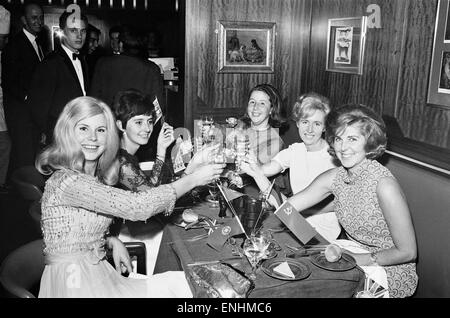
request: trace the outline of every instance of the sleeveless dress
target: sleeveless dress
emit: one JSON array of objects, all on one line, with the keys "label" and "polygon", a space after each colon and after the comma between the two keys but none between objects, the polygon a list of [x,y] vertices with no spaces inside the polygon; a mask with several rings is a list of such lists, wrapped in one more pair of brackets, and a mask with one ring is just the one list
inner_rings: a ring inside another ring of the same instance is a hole
[{"label": "sleeveless dress", "polygon": [[175,190],[169,185],[163,185],[157,188],[136,193],[107,186],[101,183],[94,177],[66,169],[56,170],[47,181],[42,199],[42,211],[41,226],[44,242],[44,252],[46,264],[41,280],[39,297],[193,297],[183,272],[167,272],[144,279],[127,278],[119,274],[105,258],[105,236],[113,216],[134,220],[144,220],[160,212],[173,210],[176,198]]},{"label": "sleeveless dress", "polygon": [[[345,230],[349,239],[358,243],[371,252],[387,249],[394,247],[393,239],[384,217],[377,198],[376,189],[378,183],[380,179],[386,177],[395,178],[388,169],[383,166],[378,162],[374,160],[365,159],[355,170],[350,178],[344,167],[339,167],[334,181],[332,187],[332,192],[335,196],[335,211],[341,225]],[[387,273],[388,285],[390,297],[410,297],[415,291],[417,286],[418,280],[415,263],[407,263],[405,264],[387,266],[383,266]]]}]

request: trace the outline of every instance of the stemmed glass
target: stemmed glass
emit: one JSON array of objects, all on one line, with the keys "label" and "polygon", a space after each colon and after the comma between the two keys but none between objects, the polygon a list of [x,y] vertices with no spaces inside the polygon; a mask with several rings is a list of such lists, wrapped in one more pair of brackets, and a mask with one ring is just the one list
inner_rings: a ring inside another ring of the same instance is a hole
[{"label": "stemmed glass", "polygon": [[218,196],[217,197],[218,193],[219,190],[216,181],[214,181],[212,182],[207,184],[207,187],[210,194],[210,200],[211,204],[210,207],[215,208],[219,207]]},{"label": "stemmed glass", "polygon": [[[212,200],[210,207],[216,208],[219,207],[218,195],[219,189],[217,185],[217,179],[212,182],[207,184],[207,187],[210,194],[211,202]],[[223,151],[218,150],[213,153],[212,153],[210,159],[209,157],[209,162],[212,163],[225,163],[226,159],[224,154]]]},{"label": "stemmed glass", "polygon": [[247,276],[252,280],[256,280],[256,272],[258,268],[260,261],[264,259],[267,254],[266,252],[269,247],[271,240],[261,232],[259,233],[252,233],[249,237],[245,239],[243,246],[243,250],[252,268],[251,273]]}]

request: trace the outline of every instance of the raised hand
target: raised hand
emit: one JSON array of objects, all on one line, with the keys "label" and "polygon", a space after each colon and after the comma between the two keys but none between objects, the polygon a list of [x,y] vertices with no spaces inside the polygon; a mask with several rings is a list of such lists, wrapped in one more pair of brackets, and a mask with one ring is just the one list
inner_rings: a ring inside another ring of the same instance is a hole
[{"label": "raised hand", "polygon": [[174,132],[173,127],[166,123],[164,123],[158,136],[157,143],[157,157],[161,159],[165,158],[167,148],[174,142]]},{"label": "raised hand", "polygon": [[200,167],[196,169],[193,173],[188,176],[192,176],[196,181],[196,186],[203,185],[210,183],[219,178],[224,169],[226,165],[224,164],[208,164]]},{"label": "raised hand", "polygon": [[242,171],[249,175],[253,177],[263,174],[263,172],[261,166],[259,165],[255,154],[251,153],[249,153],[243,160],[241,163],[240,167]]},{"label": "raised hand", "polygon": [[186,174],[189,174],[201,166],[207,164],[211,162],[211,158],[216,154],[219,149],[220,144],[212,144],[214,145],[204,147],[202,150],[196,152],[189,162],[187,167],[185,171]]}]

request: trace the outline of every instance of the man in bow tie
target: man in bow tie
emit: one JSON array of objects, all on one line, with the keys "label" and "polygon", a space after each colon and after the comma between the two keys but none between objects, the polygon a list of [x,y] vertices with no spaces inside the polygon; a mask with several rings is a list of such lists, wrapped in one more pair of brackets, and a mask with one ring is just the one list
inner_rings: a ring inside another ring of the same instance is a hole
[{"label": "man in bow tie", "polygon": [[51,141],[54,127],[58,117],[67,102],[77,97],[86,95],[86,91],[89,83],[88,69],[83,55],[80,55],[80,51],[85,43],[88,23],[87,17],[81,13],[80,19],[68,19],[73,13],[65,11],[59,18],[59,25],[63,34],[61,38],[61,45],[55,47],[54,51],[49,54],[37,68],[34,74],[30,88],[30,92],[27,101],[30,107],[33,119],[40,131],[45,137],[45,145]]},{"label": "man in bow tie", "polygon": [[23,26],[22,30],[9,39],[8,44],[2,52],[2,84],[4,96],[4,101],[5,115],[9,133],[12,143],[10,166],[10,171],[22,166],[29,165],[34,165],[35,155],[37,149],[33,149],[33,145],[37,144],[38,138],[36,129],[32,122],[29,110],[26,106],[26,100],[29,90],[32,75],[38,65],[45,55],[45,48],[41,46],[39,39],[44,23],[44,16],[42,8],[38,5],[33,3],[29,3],[24,6],[20,20]]}]

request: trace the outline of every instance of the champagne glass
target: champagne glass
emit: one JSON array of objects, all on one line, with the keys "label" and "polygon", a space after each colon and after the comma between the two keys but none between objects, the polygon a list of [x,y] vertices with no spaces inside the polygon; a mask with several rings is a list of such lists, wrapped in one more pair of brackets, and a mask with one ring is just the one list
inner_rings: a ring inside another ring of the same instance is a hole
[{"label": "champagne glass", "polygon": [[252,280],[256,280],[256,272],[259,264],[261,260],[265,258],[267,250],[270,244],[270,242],[267,237],[263,235],[253,234],[249,238],[245,239],[243,246],[243,250],[252,268],[251,273],[247,276]]},{"label": "champagne glass", "polygon": [[218,196],[218,192],[219,190],[216,181],[214,181],[212,182],[207,184],[207,187],[210,194],[210,201],[211,203],[210,207],[215,208],[219,207]]}]

